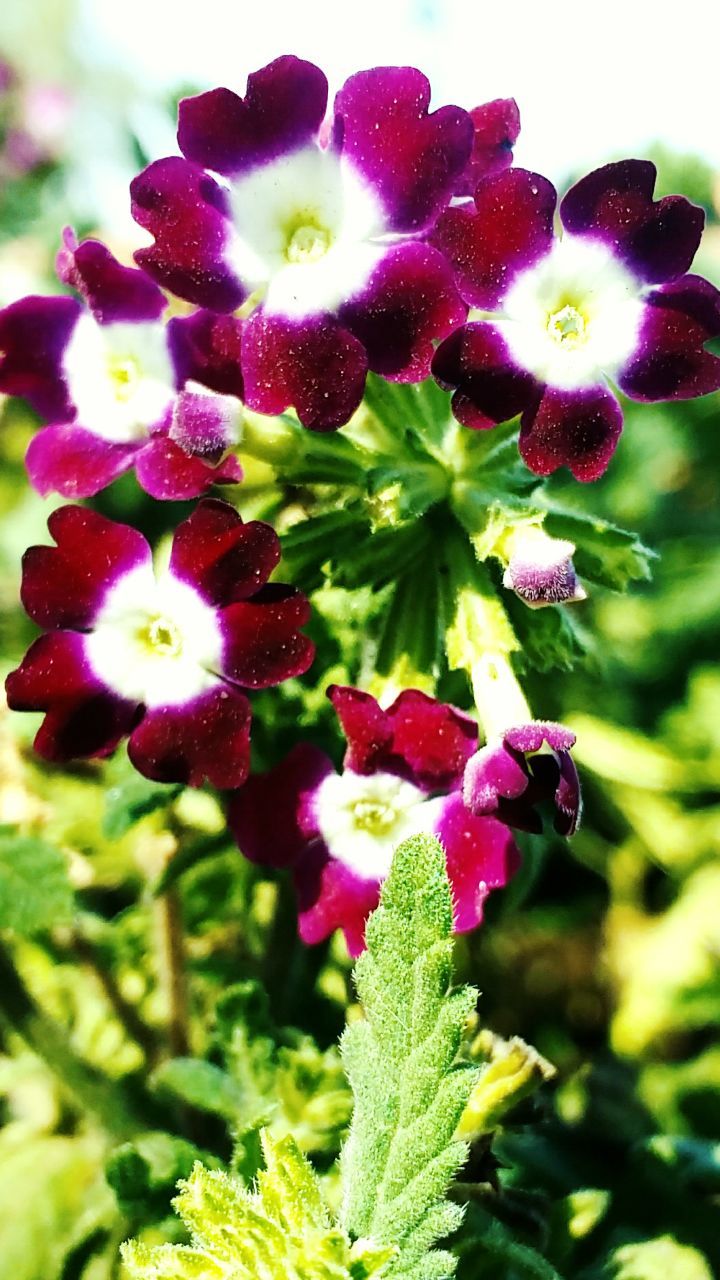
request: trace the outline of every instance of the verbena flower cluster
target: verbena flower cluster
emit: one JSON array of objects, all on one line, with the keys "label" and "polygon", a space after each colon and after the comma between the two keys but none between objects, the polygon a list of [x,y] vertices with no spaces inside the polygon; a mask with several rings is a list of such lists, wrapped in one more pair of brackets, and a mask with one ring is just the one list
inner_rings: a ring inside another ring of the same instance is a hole
[{"label": "verbena flower cluster", "polygon": [[[359,687],[328,690],[348,743],[342,772],[310,742],[296,747],[275,769],[250,777],[250,693],[306,673],[313,659],[307,600],[295,587],[268,581],[280,560],[280,541],[268,523],[242,520],[234,505],[204,496],[213,486],[239,484],[245,408],[263,416],[292,412],[312,432],[332,432],[348,423],[361,405],[370,373],[393,385],[434,379],[451,397],[458,430],[486,431],[519,415],[521,459],[538,478],[565,466],[581,481],[604,473],[620,438],[623,414],[615,389],[640,402],[689,398],[720,388],[720,359],[705,349],[720,332],[720,292],[690,270],[702,234],[703,212],[680,195],[654,200],[655,166],[639,159],[606,165],[577,182],[560,202],[547,179],[512,165],[520,118],[513,100],[431,111],[429,81],[414,68],[377,68],[349,77],[328,112],[328,84],[319,67],[288,55],[249,76],[245,98],[221,88],[180,103],[177,155],[154,161],[131,183],[132,213],[151,241],[123,266],[101,242],[65,232],[56,267],[66,293],[23,298],[0,311],[0,392],[25,397],[43,422],[27,449],[27,471],[38,493],[89,499],[130,468],[154,500],[202,499],[176,529],[167,567],[157,569],[142,533],[79,505],[60,506],[48,521],[55,547],[31,547],[23,562],[22,601],[43,632],[6,684],[11,708],[45,712],[35,749],[50,761],[106,756],[126,737],[132,764],[149,779],[229,790],[229,822],[244,855],[258,863],[291,868],[297,888],[301,936],[314,943],[339,927],[356,954],[398,841],[428,831],[442,841],[455,897],[455,929],[476,927],[488,892],[508,882],[520,859],[510,828],[541,830],[540,805],[551,803],[558,832],[571,835],[581,811],[570,729],[533,719],[506,658],[482,647],[464,663],[473,684],[484,745],[475,718],[412,687],[391,689],[380,702]],[[507,539],[504,583],[531,607],[582,600],[571,543],[533,525]]]}]

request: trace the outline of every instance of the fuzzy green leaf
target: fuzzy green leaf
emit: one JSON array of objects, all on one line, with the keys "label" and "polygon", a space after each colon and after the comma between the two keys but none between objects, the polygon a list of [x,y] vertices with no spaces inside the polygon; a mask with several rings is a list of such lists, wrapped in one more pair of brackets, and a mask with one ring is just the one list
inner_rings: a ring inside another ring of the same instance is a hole
[{"label": "fuzzy green leaf", "polygon": [[452,1255],[434,1250],[435,1243],[459,1225],[462,1210],[445,1200],[446,1189],[466,1155],[467,1147],[453,1137],[477,1076],[473,1068],[456,1063],[463,1028],[478,996],[473,988],[449,989],[452,971],[452,904],[441,845],[431,837],[416,836],[398,847],[379,907],[366,926],[368,949],[356,966],[356,984],[367,1018],[348,1027],[342,1043],[343,1056],[355,1097],[355,1109],[350,1134],[342,1156],[344,1194],[343,1223],[353,1235],[399,1248],[387,1274],[395,1280],[443,1280],[454,1272]]},{"label": "fuzzy green leaf", "polygon": [[151,1247],[132,1241],[123,1246],[123,1259],[132,1280],[202,1280],[232,1276],[234,1280],[367,1280],[382,1274],[394,1251],[361,1241],[352,1244],[344,1232],[333,1225],[321,1197],[317,1176],[290,1137],[274,1143],[266,1133],[263,1138],[265,1170],[259,1174],[253,1192],[222,1171],[210,1171],[198,1163],[187,1181],[180,1184],[180,1192],[174,1204],[191,1237],[190,1246],[163,1245]]},{"label": "fuzzy green leaf", "polygon": [[10,929],[23,936],[28,936],[57,924],[66,923],[72,917],[73,891],[68,877],[66,859],[60,851],[49,844],[34,837],[20,836],[6,830],[0,833],[0,929]]}]

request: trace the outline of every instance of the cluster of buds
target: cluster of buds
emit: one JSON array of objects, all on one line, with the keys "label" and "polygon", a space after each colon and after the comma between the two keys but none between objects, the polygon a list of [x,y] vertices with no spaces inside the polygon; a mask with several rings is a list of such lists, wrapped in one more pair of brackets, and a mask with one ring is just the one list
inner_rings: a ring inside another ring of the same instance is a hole
[{"label": "cluster of buds", "polygon": [[[23,298],[0,312],[0,391],[25,398],[43,421],[26,454],[29,477],[39,493],[89,499],[130,468],[152,499],[193,499],[239,481],[247,415],[293,414],[311,432],[333,432],[349,422],[362,402],[369,372],[392,385],[433,379],[448,392],[458,427],[483,432],[520,414],[519,453],[538,477],[566,465],[579,480],[597,479],[607,467],[621,431],[622,412],[612,386],[641,401],[688,398],[720,388],[720,361],[704,344],[720,334],[720,292],[689,271],[703,228],[703,212],[679,195],[654,201],[655,167],[638,159],[607,165],[579,181],[559,203],[548,180],[512,165],[520,118],[513,100],[430,111],[430,84],[415,68],[379,68],[354,75],[340,88],[329,116],[327,80],[314,64],[287,55],[249,76],[245,98],[221,88],[180,103],[177,154],[151,163],[131,184],[132,214],[151,240],[124,266],[97,239],[80,242],[66,229],[57,264],[60,281],[72,292]],[[206,496],[175,531],[168,568],[156,573],[143,535],[82,507],[64,506],[50,517],[55,547],[32,547],[24,559],[22,599],[28,613],[44,630],[6,686],[12,708],[46,712],[35,748],[51,761],[107,755],[127,736],[132,763],[149,778],[230,789],[229,821],[245,855],[257,862],[292,867],[299,895],[301,935],[314,942],[339,926],[356,953],[397,841],[418,831],[434,832],[445,846],[460,931],[478,925],[488,891],[507,882],[519,860],[511,829],[540,830],[539,803],[554,804],[558,832],[573,832],[581,805],[569,729],[532,719],[509,666],[481,645],[471,671],[481,728],[463,712],[408,687],[385,708],[358,688],[330,689],[349,746],[343,772],[307,743],[267,774],[249,778],[249,693],[305,673],[313,658],[307,600],[292,587],[267,581],[280,558],[279,538],[266,523],[244,522],[230,504]],[[583,600],[568,541],[549,537],[539,521],[517,523],[499,550],[506,585],[531,607]],[[402,498],[401,466],[392,491]]]}]

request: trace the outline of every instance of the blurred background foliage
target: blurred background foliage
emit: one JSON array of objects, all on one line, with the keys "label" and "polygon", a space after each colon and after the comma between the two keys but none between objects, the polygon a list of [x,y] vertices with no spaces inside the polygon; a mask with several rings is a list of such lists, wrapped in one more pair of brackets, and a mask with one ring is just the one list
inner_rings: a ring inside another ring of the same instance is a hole
[{"label": "blurred background foliage", "polygon": [[[652,578],[621,595],[596,587],[576,612],[589,651],[575,669],[526,673],[532,706],[575,727],[585,792],[585,822],[574,841],[523,837],[524,867],[506,893],[491,898],[485,928],[457,942],[458,976],[481,986],[480,1024],[493,1034],[476,1052],[490,1058],[519,1036],[551,1063],[537,1092],[509,1085],[508,1100],[476,1134],[457,1194],[470,1205],[459,1248],[461,1276],[707,1280],[720,1269],[720,674],[717,662],[720,608],[720,399],[714,396],[686,404],[626,408],[624,439],[605,479],[587,488],[555,476],[547,490],[564,507],[630,528],[657,553]],[[117,1244],[133,1232],[150,1241],[179,1238],[169,1205],[175,1183],[198,1157],[253,1175],[261,1123],[278,1136],[290,1131],[326,1178],[329,1198],[338,1196],[334,1163],[351,1104],[334,1043],[346,1017],[354,1015],[349,963],[339,940],[308,951],[296,941],[290,886],[244,862],[228,838],[217,798],[154,786],[133,774],[122,753],[108,763],[47,770],[30,753],[34,716],[0,716],[0,1272],[9,1280],[108,1280],[118,1274]],[[83,191],[66,122],[78,117],[78,101],[8,65],[0,96],[0,300],[57,288],[51,269],[61,226],[73,214],[80,234],[99,230],[127,258],[132,247]],[[308,734],[337,758],[342,748],[323,694],[327,682],[356,677],[364,625],[378,605],[372,591],[322,586],[315,595],[318,662],[306,678],[256,698],[254,752],[263,768]],[[34,631],[18,604],[19,562],[25,546],[44,539],[49,509],[27,486],[22,459],[34,422],[21,403],[0,406],[0,663],[3,675],[19,660]],[[697,270],[720,280],[719,179],[700,160],[657,148],[661,191],[681,191],[705,206],[710,224]],[[190,986],[189,1041],[167,1038],[168,980],[161,940],[168,903],[183,916]],[[162,538],[186,509],[152,503],[126,478],[95,500],[100,509]],[[262,469],[252,462],[237,501],[247,517],[267,511]],[[124,165],[142,160],[144,145],[122,116],[111,133]],[[171,115],[158,105],[153,135],[170,132]],[[302,488],[284,494],[286,508],[304,504]]]}]

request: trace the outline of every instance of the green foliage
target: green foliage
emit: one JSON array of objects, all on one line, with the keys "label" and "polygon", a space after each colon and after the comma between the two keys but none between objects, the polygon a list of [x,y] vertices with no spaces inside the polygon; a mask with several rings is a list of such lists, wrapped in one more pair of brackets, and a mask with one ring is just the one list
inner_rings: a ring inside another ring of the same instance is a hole
[{"label": "green foliage", "polygon": [[105,809],[102,826],[104,835],[111,840],[120,839],[142,818],[169,805],[180,793],[183,788],[153,782],[132,771],[116,785],[107,790]]},{"label": "green foliage", "polygon": [[697,1250],[682,1244],[670,1236],[663,1236],[655,1239],[626,1245],[616,1250],[612,1257],[608,1273],[615,1280],[667,1280],[669,1276],[674,1280],[713,1280],[707,1262]]},{"label": "green foliage", "polygon": [[387,1275],[415,1280],[452,1276],[455,1263],[451,1254],[433,1248],[437,1241],[457,1227],[463,1213],[444,1199],[448,1185],[467,1154],[467,1147],[453,1137],[477,1076],[473,1068],[456,1062],[464,1026],[478,995],[471,987],[449,991],[452,968],[452,907],[442,848],[433,838],[417,836],[398,847],[379,907],[367,924],[367,950],[356,966],[356,984],[366,1017],[347,1028],[342,1043],[343,1057],[356,1101],[350,1135],[342,1156],[344,1196],[343,1221],[351,1234],[399,1247]]},{"label": "green foliage", "polygon": [[73,906],[73,891],[68,877],[67,862],[63,854],[51,845],[35,837],[17,835],[6,829],[0,832],[0,929],[10,929],[22,936],[29,936],[57,924],[67,923],[71,919]]},{"label": "green foliage", "polygon": [[173,1203],[192,1237],[189,1246],[148,1246],[132,1242],[123,1247],[123,1260],[132,1280],[210,1280],[231,1274],[237,1280],[338,1280],[364,1280],[384,1274],[393,1249],[373,1247],[361,1241],[352,1244],[347,1236],[332,1224],[315,1173],[290,1136],[275,1143],[266,1133],[263,1137],[264,1170],[258,1175],[256,1191],[248,1191],[239,1181],[220,1171],[209,1171],[198,1163]]}]

